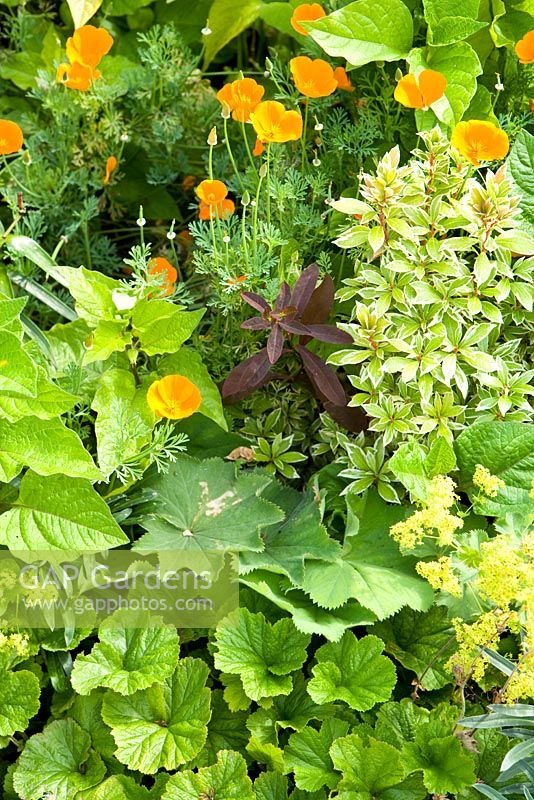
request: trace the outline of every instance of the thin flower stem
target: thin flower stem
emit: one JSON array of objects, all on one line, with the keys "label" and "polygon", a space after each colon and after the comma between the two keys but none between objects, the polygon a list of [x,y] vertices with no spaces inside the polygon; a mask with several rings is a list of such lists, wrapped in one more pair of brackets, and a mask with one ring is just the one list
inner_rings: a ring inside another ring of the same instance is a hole
[{"label": "thin flower stem", "polygon": [[271,199],[270,192],[271,192],[270,175],[271,149],[271,142],[268,142],[267,145],[266,168],[267,188],[267,201],[266,206],[267,224],[270,225],[271,219],[271,202],[270,204]]},{"label": "thin flower stem", "polygon": [[254,171],[256,172],[256,167],[248,139],[244,122],[242,120],[241,125],[241,129],[243,138],[247,152],[250,163]]},{"label": "thin flower stem", "polygon": [[19,188],[26,194],[35,197],[39,196],[37,193],[29,189],[22,184],[16,177],[13,173],[9,163],[4,155],[3,160],[4,167],[8,173],[10,177]]},{"label": "thin flower stem", "polygon": [[214,149],[212,145],[210,145],[209,148],[208,169],[209,175],[209,179],[213,181],[213,149]]},{"label": "thin flower stem", "polygon": [[225,142],[231,164],[234,172],[238,181],[241,192],[243,192],[244,188],[235,160],[231,147],[228,135],[228,130],[227,119],[226,117],[223,118],[224,134]]},{"label": "thin flower stem", "polygon": [[260,194],[263,180],[263,172],[260,171],[260,177],[258,183],[256,194],[255,201],[253,216],[253,241],[254,255],[256,261],[257,259],[257,234],[258,212]]},{"label": "thin flower stem", "polygon": [[307,132],[309,112],[309,102],[310,101],[306,100],[305,105],[305,112],[304,117],[303,132],[301,140],[301,164],[302,170],[304,173],[306,169],[307,159],[306,146]]}]

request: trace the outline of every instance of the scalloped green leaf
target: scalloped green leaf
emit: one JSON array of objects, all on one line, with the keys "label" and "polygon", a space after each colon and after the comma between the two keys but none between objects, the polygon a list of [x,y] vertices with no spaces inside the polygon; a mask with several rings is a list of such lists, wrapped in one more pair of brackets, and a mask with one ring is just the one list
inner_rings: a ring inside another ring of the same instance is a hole
[{"label": "scalloped green leaf", "polygon": [[14,672],[2,670],[0,674],[0,737],[9,737],[18,731],[25,731],[31,718],[39,711],[40,686],[38,678],[31,672],[24,670]]}]

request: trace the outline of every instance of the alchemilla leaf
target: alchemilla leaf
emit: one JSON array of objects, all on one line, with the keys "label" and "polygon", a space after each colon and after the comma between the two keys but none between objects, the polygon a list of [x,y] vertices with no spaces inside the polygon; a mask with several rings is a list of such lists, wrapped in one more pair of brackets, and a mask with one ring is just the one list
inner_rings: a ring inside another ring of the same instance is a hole
[{"label": "alchemilla leaf", "polygon": [[40,800],[45,796],[52,797],[56,800],[72,800],[81,792],[96,786],[104,779],[106,769],[99,755],[91,749],[91,738],[77,723],[70,719],[54,721],[45,728],[44,732],[33,736],[28,741],[18,761],[13,778],[14,788],[24,800]]},{"label": "alchemilla leaf", "polygon": [[246,695],[256,701],[281,694],[288,695],[292,689],[291,673],[301,667],[306,658],[306,648],[309,643],[309,637],[297,630],[290,619],[284,618],[272,625],[266,621],[263,614],[252,614],[246,609],[239,609],[226,617],[218,626],[215,637],[217,648],[215,655],[215,666],[225,673],[240,675]]},{"label": "alchemilla leaf", "polygon": [[31,672],[24,670],[14,672],[1,670],[0,675],[0,737],[9,737],[18,731],[25,731],[30,720],[39,711],[40,686],[38,678]]},{"label": "alchemilla leaf", "polygon": [[205,686],[209,670],[204,662],[191,658],[187,658],[179,662],[172,676],[162,682],[126,697],[110,692],[106,695],[103,706],[103,719],[111,728],[117,746],[116,758],[131,769],[152,775],[162,768],[172,771],[194,758],[204,745],[207,737],[207,724],[210,718],[210,691]]},{"label": "alchemilla leaf", "polygon": [[88,695],[96,687],[106,687],[124,695],[128,695],[162,681],[171,675],[177,664],[179,652],[179,640],[175,629],[170,627],[158,627],[158,620],[148,619],[146,628],[118,628],[118,621],[115,616],[109,623],[104,622],[99,631],[99,641],[88,655],[81,654],[77,656],[71,676],[71,680],[74,690],[82,695]]},{"label": "alchemilla leaf", "polygon": [[352,632],[346,631],[339,643],[329,643],[320,647],[316,654],[317,665],[312,668],[313,676],[308,685],[308,691],[313,700],[318,703],[331,702],[341,700],[347,703],[350,707],[359,711],[366,711],[374,707],[377,703],[384,702],[389,699],[396,682],[395,668],[390,659],[382,655],[384,644],[377,636],[368,636],[358,640]]},{"label": "alchemilla leaf", "polygon": [[247,766],[243,757],[237,753],[225,750],[218,754],[217,763],[212,766],[201,769],[197,772],[189,771],[183,771],[171,777],[164,794],[162,800],[192,800],[192,798],[213,798],[217,800],[254,800],[252,783],[247,773]]}]

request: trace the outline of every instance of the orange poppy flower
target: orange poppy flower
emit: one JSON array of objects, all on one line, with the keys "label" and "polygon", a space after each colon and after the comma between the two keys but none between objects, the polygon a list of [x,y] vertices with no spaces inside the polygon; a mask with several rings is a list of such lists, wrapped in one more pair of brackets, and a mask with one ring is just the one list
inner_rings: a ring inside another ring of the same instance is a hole
[{"label": "orange poppy flower", "polygon": [[251,122],[256,133],[261,142],[274,142],[281,143],[298,140],[302,135],[303,121],[299,111],[287,110],[279,101],[265,101],[260,103],[251,115]]},{"label": "orange poppy flower", "polygon": [[177,280],[178,274],[174,266],[166,259],[162,257],[154,257],[148,262],[147,269],[149,275],[154,276],[162,276],[164,279],[161,284],[161,294],[164,296],[169,296],[173,293],[175,284]]},{"label": "orange poppy flower", "polygon": [[22,148],[23,142],[23,134],[21,129],[18,124],[10,120],[4,119],[0,119],[0,155],[4,156],[18,152]]},{"label": "orange poppy flower", "polygon": [[110,50],[114,41],[112,36],[103,28],[97,28],[91,25],[86,25],[75,30],[72,37],[67,38],[66,49],[67,56],[71,64],[78,63],[86,67],[94,69],[97,67],[101,60]]},{"label": "orange poppy flower", "polygon": [[71,65],[64,63],[60,65],[57,70],[56,77],[57,82],[62,83],[68,88],[80,91],[87,91],[91,86],[93,80],[99,78],[101,74],[98,70],[95,70],[76,62]]},{"label": "orange poppy flower", "polygon": [[521,64],[529,64],[534,62],[534,30],[531,30],[519,41],[515,44],[515,51]]},{"label": "orange poppy flower", "polygon": [[203,180],[195,189],[195,193],[202,202],[209,205],[216,205],[221,203],[226,197],[228,193],[228,190],[225,184],[219,180]]},{"label": "orange poppy flower", "polygon": [[509,140],[507,134],[491,122],[475,120],[457,123],[452,133],[451,144],[475,166],[479,166],[481,161],[491,161],[504,158],[507,154],[509,149]]},{"label": "orange poppy flower", "polygon": [[264,145],[262,141],[258,138],[257,137],[255,145],[251,153],[255,156],[260,156],[263,154],[264,150]]},{"label": "orange poppy flower", "polygon": [[299,24],[300,22],[307,21],[313,21],[325,17],[326,13],[320,4],[316,3],[304,4],[297,6],[294,10],[290,21],[293,28],[299,33],[303,35],[308,35],[308,31]]},{"label": "orange poppy flower", "polygon": [[194,187],[195,183],[196,183],[196,179],[194,175],[187,175],[183,178],[181,186],[184,191],[187,191]]},{"label": "orange poppy flower", "polygon": [[354,87],[351,82],[346,71],[343,67],[340,66],[334,69],[334,77],[337,83],[339,89],[344,90],[350,92],[354,92]]},{"label": "orange poppy flower", "polygon": [[241,275],[235,278],[228,278],[225,283],[229,286],[233,286],[242,283],[247,280],[248,276],[246,275]]},{"label": "orange poppy flower", "polygon": [[434,70],[426,69],[421,72],[417,77],[411,73],[401,78],[398,82],[394,92],[394,96],[397,101],[408,108],[421,109],[428,108],[435,102],[442,97],[447,86],[447,81],[444,75]]},{"label": "orange poppy flower", "polygon": [[252,78],[242,78],[225,85],[217,94],[217,97],[223,106],[228,108],[232,113],[232,117],[239,122],[248,122],[250,118],[250,114],[257,106],[264,95],[265,89]]},{"label": "orange poppy flower", "polygon": [[209,204],[201,201],[199,208],[199,220],[209,220],[215,218],[226,219],[235,212],[235,203],[230,199],[223,199],[220,203],[214,204]]},{"label": "orange poppy flower", "polygon": [[109,156],[106,162],[105,174],[103,178],[103,182],[106,186],[109,184],[111,177],[113,173],[117,168],[118,164],[117,157],[113,156]]},{"label": "orange poppy flower", "polygon": [[338,87],[333,68],[325,61],[319,58],[313,60],[306,56],[299,56],[290,60],[290,67],[293,79],[296,86],[300,93],[307,97],[312,98],[325,97],[331,95]]},{"label": "orange poppy flower", "polygon": [[196,385],[186,377],[178,374],[172,374],[153,382],[147,392],[147,400],[148,404],[158,417],[162,417],[170,419],[182,419],[190,416],[198,410],[202,401],[200,392]]}]

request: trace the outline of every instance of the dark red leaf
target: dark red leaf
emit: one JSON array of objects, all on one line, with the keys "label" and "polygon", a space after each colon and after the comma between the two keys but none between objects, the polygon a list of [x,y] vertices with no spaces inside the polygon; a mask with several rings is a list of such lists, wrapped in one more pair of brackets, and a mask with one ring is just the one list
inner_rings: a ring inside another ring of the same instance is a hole
[{"label": "dark red leaf", "polygon": [[297,349],[302,359],[304,368],[310,380],[321,399],[328,400],[336,405],[346,405],[346,397],[344,389],[339,380],[333,371],[322,359],[302,345],[297,345]]},{"label": "dark red leaf", "polygon": [[305,326],[315,339],[320,341],[339,344],[350,344],[354,342],[351,336],[332,325],[316,324],[309,324]]},{"label": "dark red leaf", "polygon": [[291,297],[291,290],[289,286],[285,281],[282,284],[274,305],[274,310],[278,312],[287,307],[289,304]]},{"label": "dark red leaf", "polygon": [[310,336],[310,331],[307,326],[303,325],[299,322],[295,321],[280,321],[279,324],[284,330],[292,334],[303,336]]},{"label": "dark red leaf", "polygon": [[270,307],[266,300],[259,295],[255,293],[251,292],[242,292],[241,295],[242,299],[258,311],[262,312],[266,310],[270,309]]},{"label": "dark red leaf", "polygon": [[311,299],[301,316],[301,322],[306,323],[321,324],[327,321],[333,306],[335,293],[334,283],[331,276],[327,274],[313,292]]},{"label": "dark red leaf", "polygon": [[274,364],[281,357],[284,345],[284,335],[279,325],[275,323],[272,328],[267,343],[267,353],[271,364]]},{"label": "dark red leaf", "polygon": [[222,387],[222,395],[225,403],[235,403],[252,393],[256,389],[265,384],[269,378],[270,364],[266,348],[264,348],[234,368],[227,377]]},{"label": "dark red leaf", "polygon": [[247,330],[264,330],[270,327],[269,323],[260,317],[253,317],[248,320],[242,323],[240,327]]},{"label": "dark red leaf", "polygon": [[368,428],[369,420],[363,409],[349,406],[342,406],[336,405],[328,401],[324,401],[324,407],[328,414],[342,427],[354,433],[358,433]]},{"label": "dark red leaf", "polygon": [[303,313],[311,299],[319,274],[319,269],[316,264],[312,264],[303,271],[295,285],[291,297],[291,305],[295,306],[299,315]]}]

